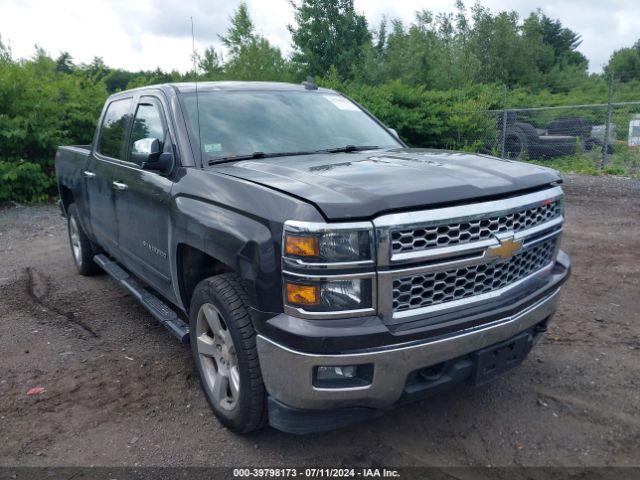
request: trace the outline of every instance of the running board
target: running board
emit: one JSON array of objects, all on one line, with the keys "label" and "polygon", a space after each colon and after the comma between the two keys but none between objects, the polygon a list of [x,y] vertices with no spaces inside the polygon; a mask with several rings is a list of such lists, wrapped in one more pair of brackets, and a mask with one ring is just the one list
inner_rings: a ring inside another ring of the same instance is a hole
[{"label": "running board", "polygon": [[114,279],[135,296],[138,301],[160,322],[176,337],[183,343],[189,344],[189,326],[178,316],[174,310],[157,297],[144,288],[135,278],[114,261],[109,259],[105,254],[98,254],[93,258],[96,263]]}]

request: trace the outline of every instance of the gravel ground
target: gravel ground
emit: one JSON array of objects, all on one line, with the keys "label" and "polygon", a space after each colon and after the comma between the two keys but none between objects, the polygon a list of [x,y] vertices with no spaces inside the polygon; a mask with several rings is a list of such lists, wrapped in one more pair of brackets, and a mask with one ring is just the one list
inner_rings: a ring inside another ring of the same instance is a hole
[{"label": "gravel ground", "polygon": [[[640,449],[640,183],[622,178],[567,176],[567,227],[563,243],[574,262],[573,277],[563,290],[561,307],[546,336],[520,367],[487,386],[477,388],[461,387],[418,404],[396,409],[380,419],[322,435],[295,437],[270,429],[240,437],[224,429],[211,414],[193,372],[189,349],[179,344],[125,292],[105,275],[89,278],[77,276],[71,259],[64,222],[54,206],[8,208],[0,213],[0,465],[61,466],[205,465],[284,466],[315,464],[331,466],[514,465],[639,465]],[[27,396],[28,389],[41,386],[45,389],[40,395]]]}]

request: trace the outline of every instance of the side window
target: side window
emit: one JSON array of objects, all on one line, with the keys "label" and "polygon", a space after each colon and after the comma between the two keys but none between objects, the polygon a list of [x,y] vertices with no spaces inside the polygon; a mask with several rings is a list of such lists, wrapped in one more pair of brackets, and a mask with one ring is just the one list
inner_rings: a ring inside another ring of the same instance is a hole
[{"label": "side window", "polygon": [[115,100],[110,103],[105,114],[100,132],[98,144],[98,152],[106,156],[118,159],[121,159],[121,154],[128,123],[130,116],[131,99]]},{"label": "side window", "polygon": [[[136,143],[140,140],[149,138],[156,139],[161,143],[160,147],[162,151],[162,143],[164,140],[164,128],[160,110],[156,104],[150,103],[140,103],[137,109],[134,121],[129,150],[129,154],[137,153]],[[133,162],[134,157],[131,157]]]}]

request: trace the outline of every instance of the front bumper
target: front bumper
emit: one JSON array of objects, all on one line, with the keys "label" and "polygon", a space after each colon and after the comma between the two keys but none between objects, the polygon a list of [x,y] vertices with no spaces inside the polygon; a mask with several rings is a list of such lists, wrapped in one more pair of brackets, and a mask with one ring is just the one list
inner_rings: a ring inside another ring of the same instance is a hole
[{"label": "front bumper", "polygon": [[[360,407],[384,409],[396,404],[404,394],[408,377],[412,372],[462,356],[505,341],[524,331],[544,322],[550,318],[557,308],[559,289],[556,289],[541,300],[515,315],[446,337],[376,349],[357,353],[333,354],[314,354],[292,350],[261,335],[256,338],[264,383],[269,396],[288,407],[315,410]],[[369,385],[345,388],[319,388],[313,385],[313,372],[315,366],[354,365],[373,364],[373,377]]]},{"label": "front bumper", "polygon": [[[393,406],[399,405],[426,398],[462,383],[477,385],[489,382],[498,376],[520,364],[547,328],[548,319],[503,342],[472,353],[449,360],[428,368],[415,371],[410,374],[401,397]],[[314,433],[341,428],[365,420],[381,416],[387,409],[364,407],[347,407],[318,410],[294,408],[280,402],[272,397],[268,397],[268,406],[269,422],[271,426],[287,433],[301,434]]]}]

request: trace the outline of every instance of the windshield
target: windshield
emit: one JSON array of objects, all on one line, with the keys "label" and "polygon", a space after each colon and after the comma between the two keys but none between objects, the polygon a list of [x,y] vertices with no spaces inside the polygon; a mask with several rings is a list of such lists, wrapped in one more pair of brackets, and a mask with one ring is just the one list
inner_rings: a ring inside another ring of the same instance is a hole
[{"label": "windshield", "polygon": [[201,143],[204,163],[239,156],[245,156],[257,153],[264,154],[302,152],[345,147],[400,147],[398,141],[384,128],[352,102],[340,95],[315,91],[295,92],[290,91],[282,92],[275,91],[261,92],[252,91],[199,93],[198,99],[199,109],[200,132],[198,136],[198,117],[195,93],[184,94],[183,98],[191,137],[195,140],[194,144]]}]

